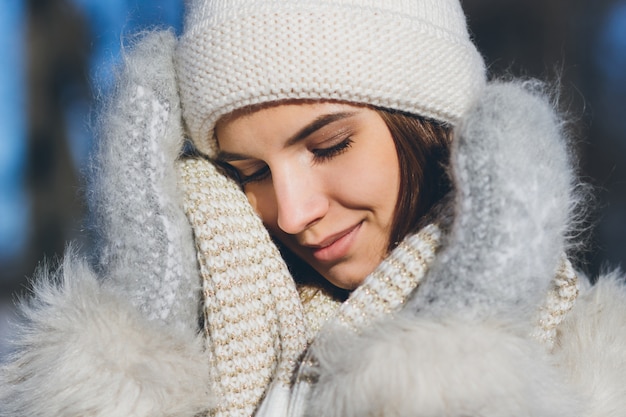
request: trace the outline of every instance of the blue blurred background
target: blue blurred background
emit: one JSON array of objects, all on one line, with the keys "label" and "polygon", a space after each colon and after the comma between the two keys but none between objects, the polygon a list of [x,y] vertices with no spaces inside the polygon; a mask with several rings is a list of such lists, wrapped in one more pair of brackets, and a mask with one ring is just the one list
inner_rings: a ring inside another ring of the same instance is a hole
[{"label": "blue blurred background", "polygon": [[[118,60],[125,37],[141,30],[158,26],[173,27],[178,34],[182,26],[183,1],[178,0],[3,0],[0,4],[0,168],[0,310],[0,337],[15,294],[25,292],[27,279],[42,260],[58,258],[69,240],[88,247],[89,242],[82,231],[85,212],[83,172],[92,146],[92,121],[94,102],[111,88],[112,67]],[[577,139],[583,178],[596,187],[596,209],[584,237],[589,242],[578,266],[593,275],[605,267],[626,266],[626,30],[626,0],[465,0],[463,4],[468,16],[470,29],[492,73],[536,77],[559,83],[561,90],[560,105],[569,112],[571,130]]]}]

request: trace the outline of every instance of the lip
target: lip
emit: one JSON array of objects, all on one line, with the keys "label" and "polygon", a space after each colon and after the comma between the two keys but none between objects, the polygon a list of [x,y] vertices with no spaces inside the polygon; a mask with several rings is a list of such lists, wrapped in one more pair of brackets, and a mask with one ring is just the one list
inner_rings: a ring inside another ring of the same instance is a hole
[{"label": "lip", "polygon": [[318,244],[310,245],[306,245],[312,250],[312,255],[317,261],[324,262],[330,262],[338,260],[346,256],[350,249],[363,222],[361,222],[343,231],[333,235],[325,239]]}]

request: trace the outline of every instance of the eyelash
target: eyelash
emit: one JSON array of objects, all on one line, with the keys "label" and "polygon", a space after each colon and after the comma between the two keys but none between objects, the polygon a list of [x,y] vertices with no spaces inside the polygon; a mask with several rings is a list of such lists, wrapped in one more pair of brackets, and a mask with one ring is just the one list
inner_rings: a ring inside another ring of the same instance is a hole
[{"label": "eyelash", "polygon": [[317,149],[313,150],[314,158],[316,163],[324,162],[333,158],[341,154],[347,150],[352,146],[353,141],[351,137],[347,137],[339,143],[327,148]]},{"label": "eyelash", "polygon": [[[337,144],[336,144],[327,148],[317,149],[312,150],[314,158],[314,163],[322,163],[330,160],[348,150],[352,145],[353,141],[351,137],[348,137]],[[267,178],[271,174],[267,165],[250,175],[244,177],[235,168],[236,179],[242,187],[249,183],[258,182]]]},{"label": "eyelash", "polygon": [[254,182],[258,182],[263,180],[268,177],[270,173],[269,168],[266,164],[264,167],[252,174],[244,177],[240,174],[238,175],[239,179],[239,183],[242,187],[249,183]]}]

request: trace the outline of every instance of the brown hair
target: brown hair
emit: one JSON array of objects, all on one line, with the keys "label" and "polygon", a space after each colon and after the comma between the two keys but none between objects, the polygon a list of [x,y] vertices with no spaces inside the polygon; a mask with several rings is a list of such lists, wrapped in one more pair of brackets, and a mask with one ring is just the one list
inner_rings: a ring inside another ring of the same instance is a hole
[{"label": "brown hair", "polygon": [[449,159],[452,130],[448,125],[421,117],[397,111],[384,109],[376,109],[388,127],[395,144],[399,162],[400,176],[400,186],[388,249],[391,250],[410,233],[415,232],[422,226],[422,219],[433,207],[451,188],[449,179],[445,171]]}]

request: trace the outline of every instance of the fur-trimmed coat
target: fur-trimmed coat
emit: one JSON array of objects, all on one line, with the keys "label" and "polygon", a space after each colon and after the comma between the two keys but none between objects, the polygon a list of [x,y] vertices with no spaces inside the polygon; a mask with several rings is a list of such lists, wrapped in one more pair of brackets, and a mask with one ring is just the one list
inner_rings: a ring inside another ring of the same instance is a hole
[{"label": "fur-trimmed coat", "polygon": [[[492,83],[466,119],[456,129],[450,170],[455,190],[453,223],[426,277],[402,307],[356,333],[327,329],[323,339],[313,343],[306,356],[313,359],[313,377],[302,387],[297,382],[289,400],[292,413],[316,416],[437,416],[441,417],[568,416],[618,417],[626,415],[626,288],[622,274],[615,272],[599,277],[593,286],[583,275],[578,278],[580,294],[556,329],[553,344],[547,347],[531,336],[534,317],[548,293],[572,228],[576,182],[561,123],[544,94],[532,83]],[[99,251],[89,262],[70,249],[56,273],[41,271],[34,281],[32,296],[21,304],[21,319],[14,324],[10,338],[14,351],[2,368],[0,391],[0,417],[157,416],[191,417],[208,412],[218,400],[210,388],[211,366],[200,329],[201,291],[192,230],[182,209],[175,164],[183,146],[183,127],[172,58],[176,40],[170,32],[155,32],[138,43],[127,59],[113,99],[106,109],[91,188]],[[259,412],[268,415],[279,406],[264,404]]]}]

